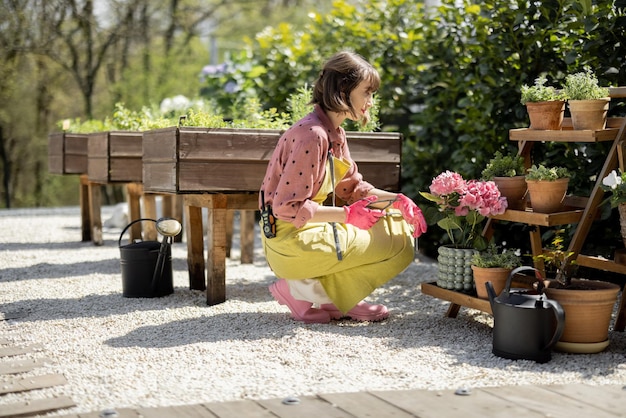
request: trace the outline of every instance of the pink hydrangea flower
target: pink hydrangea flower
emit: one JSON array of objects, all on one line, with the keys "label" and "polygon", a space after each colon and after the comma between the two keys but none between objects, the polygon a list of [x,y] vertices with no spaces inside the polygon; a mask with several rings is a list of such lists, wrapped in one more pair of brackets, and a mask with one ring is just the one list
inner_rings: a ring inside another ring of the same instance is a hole
[{"label": "pink hydrangea flower", "polygon": [[432,193],[440,196],[449,195],[455,192],[461,194],[466,186],[466,182],[459,173],[449,171],[445,171],[436,177],[433,181],[430,187],[431,194]]},{"label": "pink hydrangea flower", "polygon": [[464,218],[461,224],[460,242],[455,241],[458,237],[456,232],[446,229],[453,243],[465,247],[472,244],[479,234],[482,219],[473,217],[470,223],[465,218],[472,211],[484,217],[501,214],[506,210],[508,204],[506,198],[502,197],[499,190],[493,181],[464,180],[457,172],[445,171],[432,180],[430,191],[435,197],[430,199],[436,203],[440,211],[452,216]]}]

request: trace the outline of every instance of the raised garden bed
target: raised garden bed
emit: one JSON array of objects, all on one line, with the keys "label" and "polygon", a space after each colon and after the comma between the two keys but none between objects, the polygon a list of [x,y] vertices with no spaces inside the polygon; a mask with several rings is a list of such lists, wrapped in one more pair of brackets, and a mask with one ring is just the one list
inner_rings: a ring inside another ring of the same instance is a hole
[{"label": "raised garden bed", "polygon": [[[172,127],[144,132],[143,151],[143,179],[144,191],[184,194],[193,193],[220,192],[258,192],[270,157],[282,132],[278,130],[244,129],[222,128]],[[365,179],[379,188],[393,190],[397,190],[400,170],[401,133],[368,133],[348,132],[348,137],[351,153]]]}]

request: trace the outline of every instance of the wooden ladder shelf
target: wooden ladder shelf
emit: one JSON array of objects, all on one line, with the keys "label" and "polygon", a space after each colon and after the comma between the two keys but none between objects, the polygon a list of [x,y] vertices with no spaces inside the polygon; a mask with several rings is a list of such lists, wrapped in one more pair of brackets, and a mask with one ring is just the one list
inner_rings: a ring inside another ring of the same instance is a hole
[{"label": "wooden ladder shelf", "polygon": [[[540,227],[546,227],[577,223],[576,228],[568,249],[575,256],[578,265],[626,275],[626,266],[604,258],[580,254],[585,240],[596,217],[598,207],[603,199],[602,180],[613,170],[619,167],[624,170],[624,147],[626,143],[626,117],[621,118],[609,118],[606,129],[595,131],[575,131],[567,128],[570,120],[564,121],[564,129],[559,131],[541,131],[524,128],[511,130],[509,134],[512,141],[518,141],[519,155],[523,156],[528,167],[530,163],[532,146],[538,142],[599,142],[612,141],[612,145],[606,156],[604,164],[597,176],[595,185],[589,197],[580,197],[568,196],[564,203],[565,211],[549,214],[535,213],[530,210],[507,210],[504,214],[490,217],[482,234],[489,239],[493,235],[493,221],[510,221],[536,226],[530,233],[530,242],[533,255],[540,255],[543,251]],[[422,293],[452,302],[446,314],[449,317],[456,317],[461,306],[467,307],[491,313],[489,302],[471,295],[440,288],[434,283],[422,283]],[[626,292],[622,292],[614,328],[617,331],[624,331],[626,324]],[[626,98],[626,87],[610,88],[610,98]],[[540,261],[535,264],[538,269],[543,269],[543,265]]]}]

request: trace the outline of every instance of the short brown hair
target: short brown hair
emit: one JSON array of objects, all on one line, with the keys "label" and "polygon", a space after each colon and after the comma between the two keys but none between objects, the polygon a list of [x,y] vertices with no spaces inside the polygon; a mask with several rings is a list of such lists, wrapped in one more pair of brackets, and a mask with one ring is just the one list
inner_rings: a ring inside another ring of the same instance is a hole
[{"label": "short brown hair", "polygon": [[370,90],[373,92],[377,91],[380,85],[380,76],[376,69],[361,56],[353,52],[347,51],[342,51],[332,56],[325,64],[314,86],[311,104],[317,104],[326,111],[331,111],[340,113],[349,112],[356,116],[356,113],[350,101],[350,93],[362,82],[367,80],[370,84]]}]

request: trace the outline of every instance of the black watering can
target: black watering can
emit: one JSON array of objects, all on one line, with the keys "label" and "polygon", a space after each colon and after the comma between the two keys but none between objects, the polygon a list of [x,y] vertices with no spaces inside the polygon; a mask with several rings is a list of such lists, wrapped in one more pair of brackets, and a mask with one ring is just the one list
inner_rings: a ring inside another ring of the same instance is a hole
[{"label": "black watering can", "polygon": [[[123,296],[148,298],[165,296],[173,293],[173,282],[171,260],[171,246],[172,238],[181,232],[182,227],[177,220],[170,218],[161,218],[157,220],[146,218],[142,218],[133,221],[124,228],[118,241],[121,259]],[[163,236],[162,242],[154,241],[138,241],[122,246],[121,241],[124,234],[133,224],[143,221],[150,221],[155,223],[157,232]]]},{"label": "black watering can", "polygon": [[537,279],[541,280],[538,270],[531,267],[518,267],[509,274],[504,291],[497,297],[490,281],[485,284],[487,289],[494,319],[492,353],[497,356],[515,360],[522,359],[533,360],[539,363],[550,362],[552,346],[561,338],[565,324],[565,312],[559,303],[548,299],[543,293],[535,294],[526,289],[522,289],[511,291],[510,287],[513,276],[522,271],[530,270],[535,271]]}]

